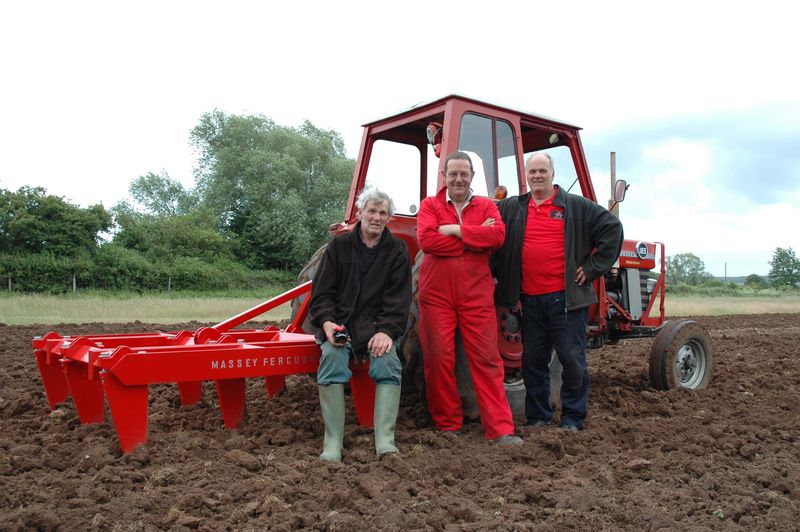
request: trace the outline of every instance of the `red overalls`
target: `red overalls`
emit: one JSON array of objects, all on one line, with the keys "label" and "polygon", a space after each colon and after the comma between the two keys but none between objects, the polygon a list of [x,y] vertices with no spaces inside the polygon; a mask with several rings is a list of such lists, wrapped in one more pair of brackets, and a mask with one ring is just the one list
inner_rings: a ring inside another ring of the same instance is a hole
[{"label": "red overalls", "polygon": [[[419,333],[423,352],[428,406],[431,415],[438,429],[444,431],[459,430],[464,422],[455,376],[455,327],[460,326],[486,439],[491,439],[514,433],[514,426],[503,383],[504,370],[497,343],[497,323],[493,296],[494,284],[488,263],[490,254],[503,244],[505,227],[495,203],[485,197],[475,196],[463,208],[460,221],[455,207],[446,201],[446,187],[434,197],[425,198],[421,203],[417,219],[418,243],[425,254],[420,270],[418,295],[420,315]],[[461,224],[462,239],[440,234],[437,227],[447,224]],[[488,227],[480,226],[489,217],[494,218],[496,225]]]}]

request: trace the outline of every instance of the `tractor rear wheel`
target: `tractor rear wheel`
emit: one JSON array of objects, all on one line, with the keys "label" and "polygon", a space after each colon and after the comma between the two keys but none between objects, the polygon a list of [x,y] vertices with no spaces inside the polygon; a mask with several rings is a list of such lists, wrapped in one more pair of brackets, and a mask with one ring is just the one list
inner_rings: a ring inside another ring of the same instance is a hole
[{"label": "tractor rear wheel", "polygon": [[[419,304],[418,300],[419,272],[423,258],[423,251],[417,254],[412,271],[412,300],[409,310],[409,316],[406,333],[400,345],[400,354],[404,364],[404,382],[410,383],[417,388],[424,397],[425,389],[424,360],[419,338]],[[460,331],[456,329],[455,347],[456,351],[456,363],[455,374],[464,417],[470,421],[479,418],[479,411]]]},{"label": "tractor rear wheel", "polygon": [[653,343],[650,359],[650,378],[652,386],[661,390],[684,388],[696,390],[705,388],[711,380],[714,365],[713,350],[710,337],[703,327],[695,321],[682,319],[668,322],[658,333]]},{"label": "tractor rear wheel", "polygon": [[[322,259],[327,244],[324,244],[314,253],[298,275],[298,285],[313,279],[316,274]],[[295,298],[291,302],[291,309],[292,309],[290,321],[293,321],[305,297],[310,297],[310,293]],[[319,330],[312,325],[308,316],[300,326],[306,334],[315,334]]]}]

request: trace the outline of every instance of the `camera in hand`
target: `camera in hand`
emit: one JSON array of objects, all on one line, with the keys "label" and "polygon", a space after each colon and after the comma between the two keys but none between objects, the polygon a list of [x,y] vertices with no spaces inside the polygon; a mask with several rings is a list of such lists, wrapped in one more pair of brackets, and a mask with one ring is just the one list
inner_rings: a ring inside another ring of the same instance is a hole
[{"label": "camera in hand", "polygon": [[335,343],[339,344],[343,344],[347,342],[349,336],[347,331],[344,326],[336,326],[332,336]]}]

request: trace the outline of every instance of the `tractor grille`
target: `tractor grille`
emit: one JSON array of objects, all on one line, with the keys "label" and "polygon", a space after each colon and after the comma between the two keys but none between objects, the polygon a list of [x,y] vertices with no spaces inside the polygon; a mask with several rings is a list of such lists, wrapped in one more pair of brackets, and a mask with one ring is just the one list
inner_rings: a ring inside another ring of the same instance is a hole
[{"label": "tractor grille", "polygon": [[656,281],[649,278],[647,274],[649,272],[646,270],[640,270],[640,288],[642,311],[643,315],[650,301],[650,297],[654,288]]}]

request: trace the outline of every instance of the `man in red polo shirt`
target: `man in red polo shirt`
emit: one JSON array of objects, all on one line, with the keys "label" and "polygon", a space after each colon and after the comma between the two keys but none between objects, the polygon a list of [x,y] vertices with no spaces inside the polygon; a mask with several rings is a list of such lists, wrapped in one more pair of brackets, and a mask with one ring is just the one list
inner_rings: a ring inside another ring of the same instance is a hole
[{"label": "man in red polo shirt", "polygon": [[418,243],[425,254],[420,270],[419,279],[420,340],[423,353],[428,407],[436,427],[442,432],[458,434],[464,420],[455,377],[455,328],[460,326],[466,355],[471,373],[485,437],[499,445],[520,445],[523,441],[514,434],[514,425],[503,382],[504,369],[497,342],[496,314],[493,299],[493,280],[488,262],[491,252],[499,248],[504,240],[504,227],[493,200],[473,194],[470,187],[474,174],[471,160],[466,153],[455,151],[447,157],[444,164],[445,186],[435,196],[427,197],[421,202],[417,220]]},{"label": "man in red polo shirt", "polygon": [[496,304],[513,307],[519,299],[522,304],[522,337],[523,343],[522,372],[526,390],[526,410],[527,424],[535,426],[548,426],[552,424],[553,411],[549,401],[550,388],[549,363],[554,348],[563,367],[561,397],[562,408],[560,427],[577,432],[584,427],[587,413],[589,380],[586,352],[586,331],[588,307],[598,301],[591,283],[606,273],[618,257],[623,242],[623,232],[621,222],[606,209],[578,195],[570,194],[553,184],[554,172],[552,159],[548,153],[531,155],[526,164],[526,179],[531,192],[503,200],[498,207],[506,227],[504,246],[495,254],[495,274],[498,280],[495,292]]}]

